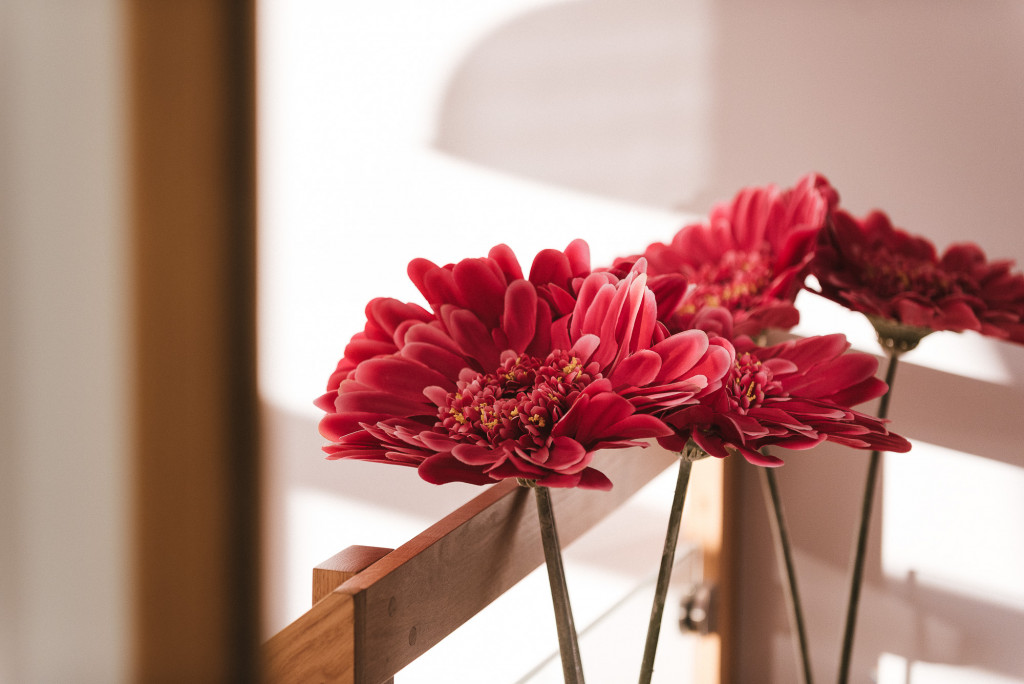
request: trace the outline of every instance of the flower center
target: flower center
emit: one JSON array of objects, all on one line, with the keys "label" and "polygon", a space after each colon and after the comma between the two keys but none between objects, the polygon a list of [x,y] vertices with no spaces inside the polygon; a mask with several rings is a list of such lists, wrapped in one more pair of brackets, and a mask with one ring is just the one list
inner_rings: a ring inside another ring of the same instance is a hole
[{"label": "flower center", "polygon": [[765,253],[728,251],[719,262],[701,264],[700,268],[692,268],[686,273],[688,281],[697,284],[687,295],[681,307],[681,313],[693,313],[707,306],[722,306],[732,311],[744,309],[752,305],[768,286],[773,276],[771,265]]},{"label": "flower center", "polygon": [[918,260],[894,253],[886,249],[879,249],[869,254],[861,254],[862,270],[862,282],[880,297],[891,297],[910,292],[915,292],[933,298],[940,298],[959,291],[964,291],[966,283],[962,282],[952,274],[945,272],[929,261]]},{"label": "flower center", "polygon": [[525,355],[508,359],[492,373],[480,374],[458,381],[456,392],[448,393],[444,406],[439,408],[437,426],[446,429],[455,440],[482,445],[520,447],[526,451],[545,445],[555,424],[573,404],[581,391],[601,375],[583,366],[578,358],[567,352],[559,350],[551,353],[544,361]]},{"label": "flower center", "polygon": [[775,380],[770,369],[762,364],[759,360],[747,351],[737,356],[731,380],[728,386],[728,396],[733,409],[744,415],[749,409],[759,407],[767,396],[776,396],[782,393],[781,383]]}]

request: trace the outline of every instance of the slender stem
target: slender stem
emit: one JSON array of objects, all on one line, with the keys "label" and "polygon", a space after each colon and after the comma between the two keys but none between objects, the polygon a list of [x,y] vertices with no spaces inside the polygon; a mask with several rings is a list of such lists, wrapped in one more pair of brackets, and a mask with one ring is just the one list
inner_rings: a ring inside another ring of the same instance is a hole
[{"label": "slender stem", "polygon": [[577,633],[574,624],[555,521],[550,492],[547,487],[533,487],[535,492],[543,546],[554,608],[564,680],[568,684],[583,684],[584,680],[582,662]]},{"label": "slender stem", "polygon": [[[838,680],[839,684],[848,683],[853,644],[866,552],[876,481],[882,453],[876,450],[871,453],[866,480],[860,522],[852,568],[849,600],[843,637]],[[882,419],[887,417],[900,351],[896,348],[890,348],[889,361],[885,380],[888,387],[880,402],[878,417]]]},{"label": "slender stem", "polygon": [[808,645],[803,617],[802,605],[800,600],[788,532],[774,468],[759,468],[764,496],[771,512],[771,526],[777,547],[781,552],[780,563],[783,567],[787,581],[785,595],[791,623],[796,633],[797,655],[802,667],[804,684],[812,684],[812,675],[810,666]]},{"label": "slender stem", "polygon": [[668,528],[659,571],[643,657],[639,682],[643,684],[649,684],[653,675],[654,663],[669,582],[681,525],[681,518],[693,460],[683,457],[680,461],[679,473],[669,518]]}]

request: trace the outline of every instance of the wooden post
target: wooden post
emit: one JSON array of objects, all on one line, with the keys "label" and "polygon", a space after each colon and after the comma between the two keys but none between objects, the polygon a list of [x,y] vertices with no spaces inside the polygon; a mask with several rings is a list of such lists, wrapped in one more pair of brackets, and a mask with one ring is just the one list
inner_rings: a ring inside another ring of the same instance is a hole
[{"label": "wooden post", "polygon": [[255,364],[254,0],[132,0],[125,2],[129,100],[133,322],[134,559],[133,590],[134,681],[256,681],[259,658],[258,421]]},{"label": "wooden post", "polygon": [[317,566],[313,570],[313,604],[319,602],[346,581],[390,553],[392,549],[364,546],[350,546]]}]

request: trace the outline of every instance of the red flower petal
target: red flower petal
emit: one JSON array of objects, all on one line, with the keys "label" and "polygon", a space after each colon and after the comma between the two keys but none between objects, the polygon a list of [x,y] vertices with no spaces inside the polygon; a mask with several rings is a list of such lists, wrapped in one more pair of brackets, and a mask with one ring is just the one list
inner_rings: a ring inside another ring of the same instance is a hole
[{"label": "red flower petal", "polygon": [[533,339],[538,321],[537,314],[538,299],[535,288],[529,281],[520,280],[509,284],[504,294],[504,309],[501,326],[508,339],[508,347],[519,353],[523,353]]},{"label": "red flower petal", "polygon": [[661,357],[652,350],[641,350],[626,358],[615,368],[610,377],[613,386],[618,387],[642,386],[653,382],[661,369],[662,365]]},{"label": "red flower petal", "polygon": [[393,356],[370,359],[360,364],[354,372],[354,378],[368,387],[390,392],[399,397],[415,401],[423,397],[422,392],[424,387],[436,385],[454,390],[455,386],[451,379],[432,369],[410,360]]},{"label": "red flower petal", "polygon": [[451,482],[462,482],[479,485],[491,484],[495,481],[477,468],[462,463],[449,454],[445,453],[428,457],[418,467],[418,473],[423,480],[435,484],[445,484]]}]

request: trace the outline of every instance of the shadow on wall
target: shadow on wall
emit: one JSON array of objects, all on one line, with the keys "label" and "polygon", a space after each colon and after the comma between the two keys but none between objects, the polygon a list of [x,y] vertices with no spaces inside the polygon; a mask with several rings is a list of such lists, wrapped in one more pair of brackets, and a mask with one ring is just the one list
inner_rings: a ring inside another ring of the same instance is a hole
[{"label": "shadow on wall", "polygon": [[479,41],[453,74],[436,125],[436,148],[462,159],[565,187],[642,204],[704,213],[712,202],[731,197],[740,186],[770,182],[789,184],[811,169],[825,173],[842,192],[846,205],[859,214],[883,206],[898,224],[943,244],[972,236],[994,254],[1024,260],[1016,199],[1024,178],[1019,162],[1024,152],[1024,9],[1013,0],[982,3],[924,2],[810,2],[757,3],[750,0],[595,0],[554,4],[511,21]]},{"label": "shadow on wall", "polygon": [[[1024,10],[1019,2],[810,2],[756,3],[749,0],[596,0],[550,4],[504,25],[480,41],[454,72],[437,122],[436,147],[456,157],[551,184],[635,203],[705,213],[712,202],[729,198],[742,186],[772,182],[786,186],[811,169],[825,173],[841,192],[844,205],[859,215],[880,206],[901,226],[943,245],[962,240],[978,241],[990,256],[1024,261],[1024,240],[1019,228],[1024,177]],[[883,653],[1022,676],[1024,657],[1008,636],[1024,631],[1024,614],[1016,607],[919,585],[913,573],[899,579],[882,574],[881,503],[878,499],[854,668],[854,681],[868,681]],[[832,678],[837,664],[849,556],[867,455],[826,448],[792,456],[780,474],[806,593],[816,676]],[[1016,418],[1023,404],[1024,353],[1006,343],[1002,360],[1012,380],[1003,386],[907,364],[902,368],[894,401],[895,429],[913,438],[1024,469],[1024,425]],[[742,526],[743,620],[739,636],[741,681],[796,681],[784,610],[756,472],[744,471]],[[958,502],[965,517],[985,502]],[[1015,541],[1012,564],[1024,554]],[[999,547],[1006,539],[989,539],[988,547]],[[972,478],[969,460],[962,477]]]}]

